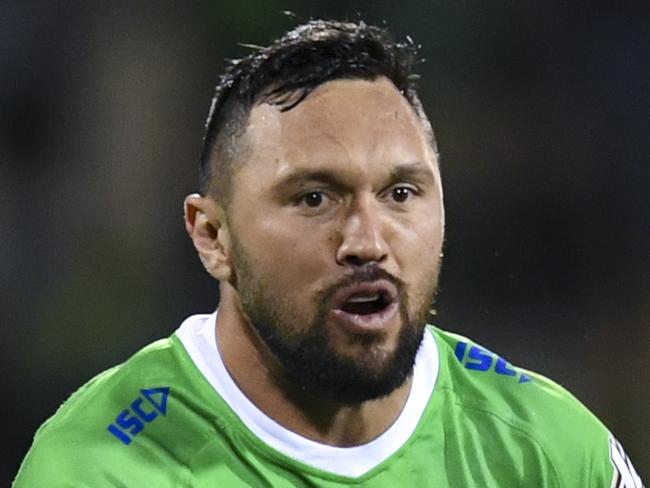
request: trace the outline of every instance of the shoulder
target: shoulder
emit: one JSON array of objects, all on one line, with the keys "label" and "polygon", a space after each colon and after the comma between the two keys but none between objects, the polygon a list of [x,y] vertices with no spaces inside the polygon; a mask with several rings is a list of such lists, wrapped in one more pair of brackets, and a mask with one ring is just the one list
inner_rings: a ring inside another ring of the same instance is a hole
[{"label": "shoulder", "polygon": [[[129,360],[96,376],[71,396],[39,429],[17,476],[15,486],[58,486],[55,482],[102,486],[126,483],[137,486],[141,476],[146,476],[147,483],[157,480],[157,486],[168,486],[170,473],[160,474],[160,479],[152,478],[161,464],[169,466],[200,448],[205,441],[208,421],[201,408],[196,407],[200,393],[192,392],[196,379],[189,360],[177,338],[173,336],[149,345],[132,356]],[[182,449],[177,447],[179,439],[185,440]],[[176,472],[173,476],[182,477],[183,472]],[[172,484],[179,485],[177,477]]]},{"label": "shoulder", "polygon": [[539,459],[539,463],[546,465],[551,476],[559,482],[577,486],[588,478],[592,486],[610,486],[613,470],[610,454],[611,435],[605,426],[578,400],[569,392],[557,383],[536,373],[514,366],[502,357],[464,337],[431,327],[439,349],[441,367],[439,387],[452,397],[465,418],[488,424],[494,428],[495,435],[507,436],[510,442],[519,446],[526,445]]}]

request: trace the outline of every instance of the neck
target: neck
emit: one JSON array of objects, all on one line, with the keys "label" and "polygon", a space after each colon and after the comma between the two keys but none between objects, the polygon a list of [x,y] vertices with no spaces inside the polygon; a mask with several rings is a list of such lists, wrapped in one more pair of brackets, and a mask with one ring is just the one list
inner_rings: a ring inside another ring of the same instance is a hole
[{"label": "neck", "polygon": [[353,405],[342,404],[301,389],[288,379],[283,369],[251,327],[241,309],[236,291],[227,284],[221,284],[221,303],[217,317],[216,338],[226,368],[243,393],[261,410],[280,425],[309,439],[325,444],[342,447],[356,446],[370,442],[388,429],[398,417],[406,402],[410,391],[412,377],[387,396]]}]

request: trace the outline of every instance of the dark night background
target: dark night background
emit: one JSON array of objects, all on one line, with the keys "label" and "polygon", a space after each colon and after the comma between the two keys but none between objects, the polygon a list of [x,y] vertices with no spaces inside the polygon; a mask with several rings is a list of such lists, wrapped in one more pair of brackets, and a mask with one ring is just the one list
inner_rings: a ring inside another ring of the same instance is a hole
[{"label": "dark night background", "polygon": [[409,35],[422,46],[421,97],[435,129],[441,153],[448,229],[437,319],[438,326],[467,335],[519,365],[541,372],[567,387],[605,422],[626,448],[646,484],[650,478],[650,171],[650,17],[640,4],[580,7],[581,2],[447,1],[266,1],[50,2],[1,0],[0,7],[0,319],[3,440],[0,485],[10,484],[38,426],[82,383],[157,338],[171,334],[185,316],[214,309],[218,289],[201,267],[182,225],[182,197],[196,189],[196,170],[204,121],[223,60],[247,53],[237,42],[264,44],[297,22],[281,12],[292,9],[302,17],[356,18],[359,11],[368,22],[386,22],[399,39]]}]

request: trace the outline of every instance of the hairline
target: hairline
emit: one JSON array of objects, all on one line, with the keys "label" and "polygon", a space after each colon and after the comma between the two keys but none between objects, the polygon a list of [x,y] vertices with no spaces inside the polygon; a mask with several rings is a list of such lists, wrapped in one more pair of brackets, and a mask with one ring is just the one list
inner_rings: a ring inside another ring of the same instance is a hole
[{"label": "hairline", "polygon": [[[393,87],[409,105],[420,124],[437,162],[439,157],[435,136],[428,118],[417,93],[413,90],[410,97],[401,91],[391,78],[383,74],[369,78],[351,75],[324,80],[287,109],[273,103],[267,94],[267,90],[262,90],[252,103],[245,103],[241,100],[227,100],[222,108],[223,111],[227,103],[235,103],[234,109],[242,110],[240,114],[232,115],[215,138],[209,153],[210,179],[204,192],[204,196],[210,197],[219,203],[225,210],[229,209],[232,202],[232,193],[234,180],[236,175],[248,161],[247,155],[252,151],[251,142],[246,140],[248,135],[248,123],[254,108],[265,104],[277,106],[279,111],[284,112],[291,111],[312,95],[314,91],[330,82],[346,80],[352,81],[359,80],[374,83],[382,79],[389,81]],[[215,183],[218,173],[221,177],[219,188],[225,190],[217,190]],[[287,93],[288,97],[299,96],[299,89]],[[223,170],[219,171],[215,159],[222,158],[221,166]]]}]

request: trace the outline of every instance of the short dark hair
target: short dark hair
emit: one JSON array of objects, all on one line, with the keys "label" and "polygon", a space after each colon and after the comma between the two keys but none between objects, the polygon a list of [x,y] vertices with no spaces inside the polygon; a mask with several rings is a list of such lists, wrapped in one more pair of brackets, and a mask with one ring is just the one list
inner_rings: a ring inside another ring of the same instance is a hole
[{"label": "short dark hair", "polygon": [[255,47],[255,51],[242,59],[230,61],[224,73],[220,78],[207,120],[200,163],[199,187],[202,194],[210,194],[225,204],[229,202],[234,165],[242,159],[242,136],[251,108],[258,103],[269,103],[280,106],[282,111],[291,110],[308,96],[313,89],[328,81],[338,79],[362,79],[373,80],[380,76],[386,76],[409,102],[423,122],[435,149],[432,131],[417,94],[415,83],[418,77],[413,68],[418,63],[417,48],[409,37],[405,43],[396,42],[387,29],[369,25],[362,21],[354,23],[323,20],[312,20],[295,28],[265,47]]}]

